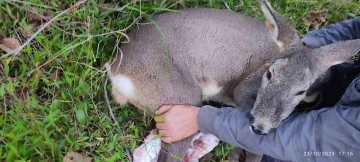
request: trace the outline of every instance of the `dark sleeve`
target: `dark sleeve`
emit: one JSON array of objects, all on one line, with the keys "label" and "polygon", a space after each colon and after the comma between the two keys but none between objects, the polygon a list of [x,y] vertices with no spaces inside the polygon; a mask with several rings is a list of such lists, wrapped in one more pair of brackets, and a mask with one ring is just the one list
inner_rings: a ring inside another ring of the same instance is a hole
[{"label": "dark sleeve", "polygon": [[312,31],[306,34],[302,40],[308,47],[312,48],[316,48],[333,43],[338,41],[342,41],[354,39],[360,39],[360,16],[359,16],[352,19],[330,25],[327,27],[317,30]]},{"label": "dark sleeve", "polygon": [[223,108],[219,109],[209,106],[202,107],[198,116],[198,123],[201,132],[215,135],[222,141],[235,146],[243,148],[251,152],[256,153],[265,154],[278,159],[296,161],[357,161],[360,157],[360,106],[350,106],[353,105],[360,105],[360,94],[358,90],[360,87],[360,82],[359,80],[350,86],[340,102],[334,107],[311,111],[309,113],[295,114],[287,118],[277,129],[270,131],[268,135],[262,136],[257,135],[251,132],[249,125],[249,111],[237,108]]}]

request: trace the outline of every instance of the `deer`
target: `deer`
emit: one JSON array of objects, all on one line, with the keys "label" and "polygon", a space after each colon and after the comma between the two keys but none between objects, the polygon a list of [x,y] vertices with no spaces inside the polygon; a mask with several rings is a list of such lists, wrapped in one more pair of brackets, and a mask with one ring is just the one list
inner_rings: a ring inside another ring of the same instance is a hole
[{"label": "deer", "polygon": [[[249,109],[251,115],[249,128],[257,135],[265,135],[280,125],[290,114],[301,101],[312,102],[316,97],[323,75],[330,66],[344,62],[358,51],[360,46],[360,40],[355,40],[339,42],[316,49],[310,49],[303,44],[295,29],[287,19],[275,11],[267,0],[260,0],[261,9],[266,19],[265,22],[242,14],[227,10],[204,8],[196,8],[184,9],[179,12],[167,12],[155,15],[147,22],[128,33],[130,43],[122,44],[116,55],[116,59],[106,64],[107,73],[112,85],[111,93],[116,103],[121,104],[130,104],[141,110],[149,108],[152,114],[163,104],[188,104],[201,106],[204,101],[213,101],[240,108]],[[158,161],[177,161],[173,156],[184,157],[185,153],[191,142],[191,136],[181,141],[163,145]],[[246,161],[261,161],[261,155],[257,155],[255,159]]]}]

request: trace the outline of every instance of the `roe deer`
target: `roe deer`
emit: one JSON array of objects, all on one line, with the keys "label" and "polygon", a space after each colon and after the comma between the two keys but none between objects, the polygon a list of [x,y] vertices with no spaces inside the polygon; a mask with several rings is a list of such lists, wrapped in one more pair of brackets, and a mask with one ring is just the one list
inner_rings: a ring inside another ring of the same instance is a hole
[{"label": "roe deer", "polygon": [[[260,0],[261,8],[266,18],[265,22],[237,13],[225,10],[196,8],[183,10],[177,13],[162,13],[153,17],[153,23],[148,23],[140,26],[129,33],[130,43],[121,45],[122,54],[118,53],[116,59],[111,65],[107,65],[108,75],[112,84],[112,94],[115,101],[120,104],[130,103],[143,111],[147,105],[153,113],[163,104],[188,104],[200,106],[204,100],[210,100],[238,107],[251,109],[252,119],[252,130],[257,134],[265,134],[275,127],[293,111],[296,105],[306,96],[306,92],[310,86],[328,67],[346,59],[351,56],[359,45],[360,40],[340,42],[317,49],[310,49],[303,45],[291,24],[273,9],[266,0]],[[181,141],[165,145],[158,161],[176,161],[172,156],[173,154],[183,158],[192,138],[188,138]]]},{"label": "roe deer", "polygon": [[252,118],[250,120],[252,130],[257,134],[266,134],[272,129],[278,127],[282,120],[289,116],[289,115],[302,100],[309,102],[315,99],[322,82],[325,82],[329,76],[328,70],[331,66],[345,62],[352,56],[358,53],[360,49],[360,39],[338,42],[316,49],[307,48],[302,42],[292,26],[288,23],[286,19],[280,15],[270,6],[268,1],[262,0],[261,8],[266,18],[266,26],[268,27],[272,40],[276,43],[280,50],[277,58],[272,60],[267,71],[263,74],[255,103],[251,111]]}]

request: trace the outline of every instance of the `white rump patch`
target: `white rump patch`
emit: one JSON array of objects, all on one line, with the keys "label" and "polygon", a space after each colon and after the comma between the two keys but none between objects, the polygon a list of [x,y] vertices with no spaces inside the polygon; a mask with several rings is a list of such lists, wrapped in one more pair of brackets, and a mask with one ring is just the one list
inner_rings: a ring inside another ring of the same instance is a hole
[{"label": "white rump patch", "polygon": [[133,83],[130,78],[124,75],[120,74],[119,75],[111,76],[109,77],[112,83],[112,86],[117,89],[120,93],[128,98],[129,98],[133,97],[134,93],[134,88],[135,90]]}]

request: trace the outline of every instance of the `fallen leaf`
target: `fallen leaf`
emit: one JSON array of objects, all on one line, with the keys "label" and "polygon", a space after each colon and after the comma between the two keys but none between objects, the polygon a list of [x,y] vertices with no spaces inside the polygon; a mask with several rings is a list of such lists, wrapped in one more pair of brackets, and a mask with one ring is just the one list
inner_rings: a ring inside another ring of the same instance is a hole
[{"label": "fallen leaf", "polygon": [[6,17],[7,16],[3,13],[0,13],[0,19],[5,19]]},{"label": "fallen leaf", "polygon": [[93,160],[92,158],[79,154],[81,153],[72,152],[71,153],[67,153],[67,154],[65,157],[64,155],[63,162],[92,162]]},{"label": "fallen leaf", "polygon": [[21,30],[22,35],[27,38],[31,37],[34,33],[35,29],[40,25],[37,23],[32,23],[28,25]]},{"label": "fallen leaf", "polygon": [[15,96],[21,100],[24,101],[28,98],[29,98],[29,88],[27,87],[19,87],[21,88],[16,88],[15,91]]},{"label": "fallen leaf", "polygon": [[[6,52],[7,53],[11,52],[12,51],[21,46],[20,42],[15,38],[9,37],[11,38],[5,38],[1,40],[3,41],[0,41],[0,49]],[[20,53],[18,53],[13,54],[16,55]]]},{"label": "fallen leaf", "polygon": [[49,13],[45,12],[45,13],[42,14],[44,15],[41,15],[37,13],[30,13],[28,17],[29,18],[29,22],[38,22],[44,20],[48,21],[49,20],[53,18],[53,15]]},{"label": "fallen leaf", "polygon": [[57,69],[52,73],[51,73],[49,78],[52,80],[56,80],[57,79],[59,74],[59,70]]},{"label": "fallen leaf", "polygon": [[303,21],[308,24],[310,25],[310,29],[313,30],[320,29],[322,27],[327,26],[328,22],[329,24],[330,19],[328,15],[328,10],[326,9],[318,11],[313,10],[309,12],[306,18],[303,18]]},{"label": "fallen leaf", "polygon": [[6,81],[11,82],[16,82],[17,81],[16,78],[12,77],[8,77],[7,76]]},{"label": "fallen leaf", "polygon": [[5,70],[2,64],[2,60],[0,60],[0,78],[4,77],[5,76],[4,73]]}]

